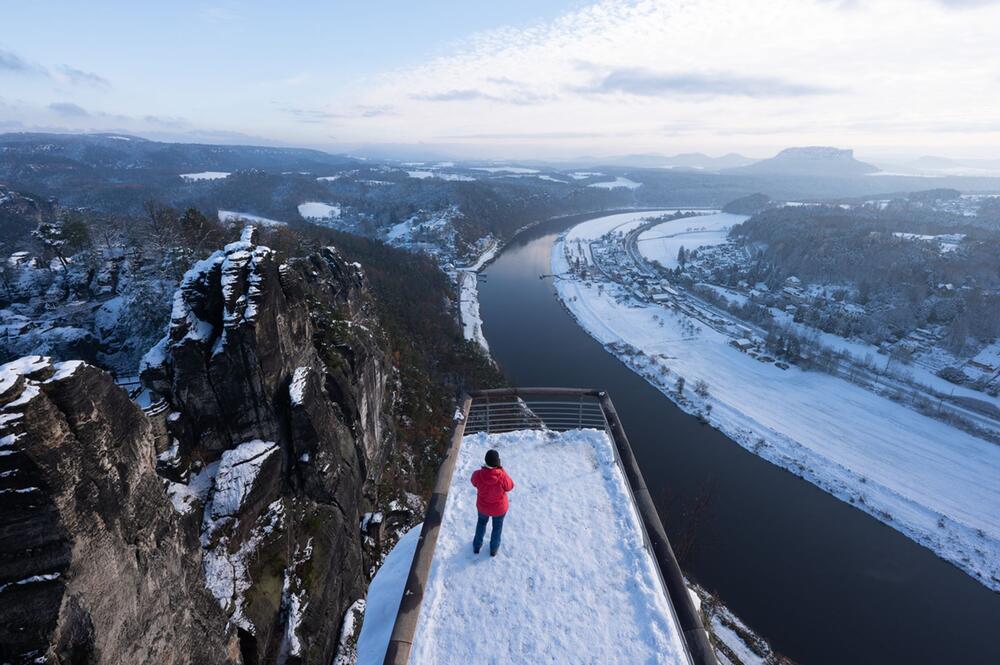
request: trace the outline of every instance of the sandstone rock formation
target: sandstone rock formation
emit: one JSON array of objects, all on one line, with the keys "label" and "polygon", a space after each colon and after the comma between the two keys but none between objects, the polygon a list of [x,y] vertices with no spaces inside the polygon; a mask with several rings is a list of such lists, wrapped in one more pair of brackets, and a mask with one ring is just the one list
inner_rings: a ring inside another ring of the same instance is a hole
[{"label": "sandstone rock formation", "polygon": [[359,526],[378,494],[382,471],[394,450],[393,410],[397,380],[360,265],[348,263],[331,247],[304,258],[284,262],[248,228],[241,239],[194,265],[175,294],[168,334],[143,358],[142,379],[149,391],[150,407],[139,409],[106,373],[83,363],[52,363],[41,357],[23,359],[0,370],[0,489],[4,494],[0,507],[0,662],[45,662],[270,663],[329,663],[334,659],[345,615],[355,621],[377,553]]},{"label": "sandstone rock formation", "polygon": [[234,634],[200,580],[201,553],[165,497],[162,480],[156,474],[151,426],[145,415],[105,373],[81,362],[52,363],[37,355],[0,367],[0,535],[0,659],[4,662],[90,663],[99,662],[218,663],[237,662]]}]

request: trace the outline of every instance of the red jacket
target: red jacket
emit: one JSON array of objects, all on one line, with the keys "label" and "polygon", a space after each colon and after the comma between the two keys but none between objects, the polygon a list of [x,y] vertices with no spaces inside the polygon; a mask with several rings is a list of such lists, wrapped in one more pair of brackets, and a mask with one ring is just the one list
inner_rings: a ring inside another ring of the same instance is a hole
[{"label": "red jacket", "polygon": [[472,473],[471,482],[478,489],[477,500],[477,508],[479,512],[489,516],[502,516],[508,511],[508,499],[506,493],[514,489],[514,482],[502,467],[491,468],[483,467]]}]

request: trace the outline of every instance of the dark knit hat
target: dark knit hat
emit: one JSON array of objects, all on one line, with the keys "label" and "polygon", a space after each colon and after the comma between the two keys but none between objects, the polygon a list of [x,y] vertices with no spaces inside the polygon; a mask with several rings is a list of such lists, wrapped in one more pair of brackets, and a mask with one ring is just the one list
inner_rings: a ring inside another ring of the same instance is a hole
[{"label": "dark knit hat", "polygon": [[491,449],[486,453],[485,458],[485,462],[487,466],[493,468],[500,467],[501,465],[500,455],[499,455],[498,451]]}]

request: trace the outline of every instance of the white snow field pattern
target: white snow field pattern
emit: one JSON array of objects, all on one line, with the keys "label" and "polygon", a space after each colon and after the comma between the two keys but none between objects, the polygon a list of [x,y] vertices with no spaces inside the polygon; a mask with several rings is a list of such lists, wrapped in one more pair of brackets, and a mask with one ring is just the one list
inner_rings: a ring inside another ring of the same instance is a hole
[{"label": "white snow field pattern", "polygon": [[726,242],[729,228],[746,220],[747,216],[722,213],[682,219],[655,226],[641,233],[637,240],[637,248],[644,257],[670,269],[676,268],[679,249],[683,246],[688,250],[700,247],[722,244]]},{"label": "white snow field pattern", "polygon": [[[640,523],[629,498],[626,482],[615,462],[611,440],[600,430],[577,430],[560,433],[526,430],[500,434],[477,434],[464,437],[452,481],[410,656],[411,665],[434,665],[444,663],[688,663],[681,633],[656,573],[655,563],[644,547]],[[490,448],[497,449],[515,484],[503,530],[503,541],[498,556],[490,558],[487,544],[478,556],[471,551],[476,519],[476,491],[469,481]]]},{"label": "white snow field pattern", "polygon": [[341,215],[341,206],[318,202],[306,202],[298,206],[298,213],[305,219],[314,219],[318,220],[331,219],[338,219]]},{"label": "white snow field pattern", "polygon": [[213,171],[204,171],[204,172],[180,174],[180,177],[187,182],[194,182],[208,180],[214,180],[227,178],[230,174],[229,172]]},{"label": "white snow field pattern", "polygon": [[619,176],[614,181],[606,182],[600,182],[592,183],[586,186],[593,188],[610,189],[624,188],[627,189],[636,189],[642,186],[642,184],[633,180]]},{"label": "white snow field pattern", "polygon": [[[564,247],[578,245],[589,256],[588,242],[613,229],[627,231],[658,212],[618,214],[585,222],[569,230],[553,247],[552,271],[565,277],[555,280],[557,295],[584,329],[603,345],[626,343],[644,352],[642,356],[615,354],[630,368],[676,402],[675,380],[682,375],[691,387],[700,379],[708,383],[708,398],[700,399],[689,389],[680,406],[692,412],[713,406],[708,421],[742,446],[860,508],[948,560],[991,589],[1000,590],[1000,447],[838,378],[819,372],[806,372],[794,366],[786,371],[756,360],[729,345],[729,338],[706,326],[693,335],[677,312],[631,299],[615,302],[624,291],[611,283],[585,282],[569,276]],[[659,236],[671,223],[683,228],[702,225],[697,219],[683,219],[653,228]],[[665,260],[677,252],[671,247],[663,249]]]},{"label": "white snow field pattern", "polygon": [[223,223],[230,223],[237,224],[247,222],[258,224],[262,226],[286,226],[285,222],[271,219],[257,215],[238,211],[220,210],[218,212],[219,221]]}]

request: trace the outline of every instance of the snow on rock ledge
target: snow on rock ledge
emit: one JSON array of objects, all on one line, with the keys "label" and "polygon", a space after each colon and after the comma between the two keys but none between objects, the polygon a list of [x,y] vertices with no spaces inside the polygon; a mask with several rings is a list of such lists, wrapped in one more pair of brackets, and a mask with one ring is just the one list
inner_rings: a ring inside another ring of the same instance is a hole
[{"label": "snow on rock ledge", "polygon": [[221,526],[239,514],[253,492],[257,479],[265,465],[279,451],[276,443],[253,440],[242,444],[236,448],[223,453],[215,477],[211,501],[205,512],[203,538],[209,537]]}]

